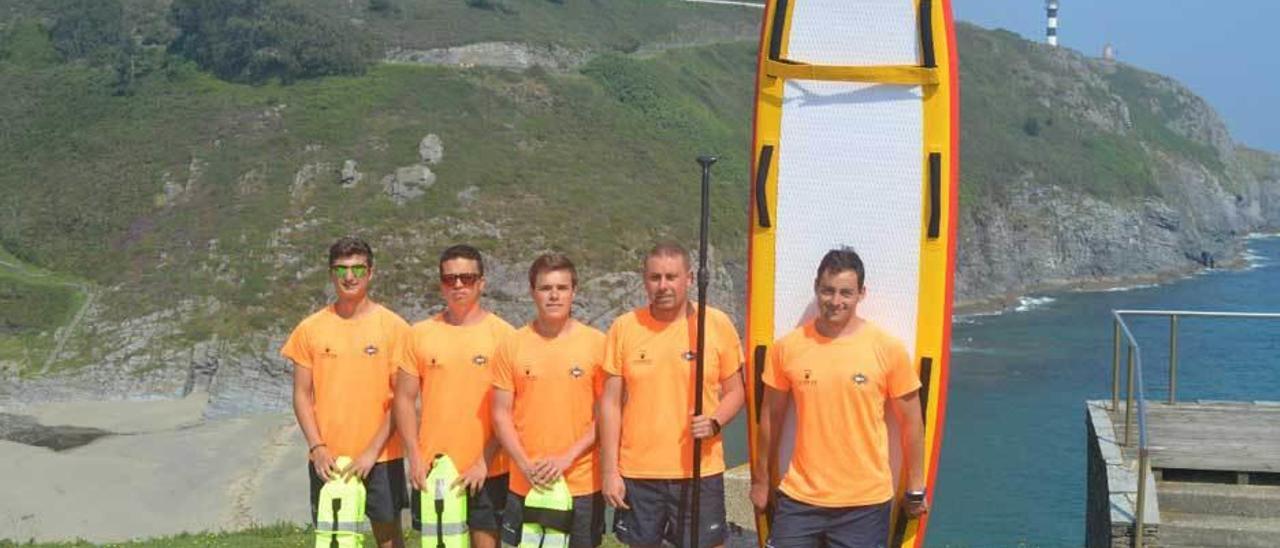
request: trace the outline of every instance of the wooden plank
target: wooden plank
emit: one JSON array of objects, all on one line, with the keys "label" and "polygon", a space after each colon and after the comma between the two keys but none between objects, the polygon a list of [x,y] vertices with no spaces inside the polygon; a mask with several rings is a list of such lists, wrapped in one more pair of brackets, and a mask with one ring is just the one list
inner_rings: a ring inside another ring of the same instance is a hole
[{"label": "wooden plank", "polygon": [[[1148,404],[1146,420],[1152,467],[1241,472],[1280,472],[1280,406],[1245,403],[1214,402],[1210,403],[1185,403],[1173,405],[1154,403]],[[1116,438],[1123,437],[1124,407],[1111,413]],[[1136,430],[1133,434],[1135,447],[1123,448],[1125,459],[1137,459]]]}]

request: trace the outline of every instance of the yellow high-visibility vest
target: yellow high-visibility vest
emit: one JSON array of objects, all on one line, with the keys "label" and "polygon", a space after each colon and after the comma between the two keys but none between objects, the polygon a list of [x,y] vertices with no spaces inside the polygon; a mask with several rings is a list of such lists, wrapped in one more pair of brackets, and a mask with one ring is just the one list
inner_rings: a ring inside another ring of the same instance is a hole
[{"label": "yellow high-visibility vest", "polygon": [[470,540],[467,522],[467,496],[465,487],[453,485],[460,475],[452,460],[446,455],[440,454],[435,456],[423,490],[420,492],[421,542],[422,548],[469,548]]},{"label": "yellow high-visibility vest", "polygon": [[520,548],[568,548],[573,519],[573,498],[563,476],[547,488],[533,487],[526,496],[523,509]]},{"label": "yellow high-visibility vest", "polygon": [[[328,481],[320,490],[316,513],[316,537],[315,548],[363,548],[363,535],[360,529],[365,517],[366,491],[362,481],[354,474],[345,474]],[[346,469],[352,462],[349,457],[341,456],[334,461],[337,468]]]}]

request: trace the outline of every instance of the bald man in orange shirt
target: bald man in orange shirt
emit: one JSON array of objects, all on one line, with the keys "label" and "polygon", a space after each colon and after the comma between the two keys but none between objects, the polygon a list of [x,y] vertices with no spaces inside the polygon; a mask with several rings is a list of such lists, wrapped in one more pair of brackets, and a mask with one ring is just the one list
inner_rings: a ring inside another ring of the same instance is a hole
[{"label": "bald man in orange shirt", "polygon": [[[737,415],[745,398],[740,372],[743,357],[740,339],[729,317],[721,311],[707,306],[703,389],[705,414],[693,416],[697,328],[695,307],[687,296],[694,279],[688,251],[677,243],[661,243],[646,255],[643,277],[649,303],[616,319],[608,331],[603,368],[607,374],[600,404],[600,434],[603,493],[607,503],[616,508],[614,530],[620,542],[633,546],[659,546],[664,540],[678,546],[690,546],[691,528],[696,527],[697,548],[722,546],[727,540],[723,480],[724,465],[721,429]],[[691,524],[693,439],[702,439],[699,524]]]}]

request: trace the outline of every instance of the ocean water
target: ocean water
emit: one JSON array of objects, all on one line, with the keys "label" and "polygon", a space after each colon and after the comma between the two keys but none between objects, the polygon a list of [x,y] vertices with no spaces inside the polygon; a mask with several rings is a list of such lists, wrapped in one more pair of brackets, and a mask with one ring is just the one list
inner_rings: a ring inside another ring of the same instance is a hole
[{"label": "ocean water", "polygon": [[[1082,546],[1084,533],[1085,399],[1109,399],[1113,309],[1165,309],[1280,312],[1280,239],[1250,239],[1247,269],[1213,271],[1165,285],[1136,287],[1119,290],[1038,295],[1023,298],[1016,310],[996,315],[959,317],[955,325],[946,427],[927,545],[932,546]],[[1183,318],[1179,327],[1178,399],[1280,400],[1280,320],[1215,320]],[[1167,397],[1169,320],[1153,318],[1130,321],[1144,356],[1144,381],[1149,399],[1162,400]]]}]

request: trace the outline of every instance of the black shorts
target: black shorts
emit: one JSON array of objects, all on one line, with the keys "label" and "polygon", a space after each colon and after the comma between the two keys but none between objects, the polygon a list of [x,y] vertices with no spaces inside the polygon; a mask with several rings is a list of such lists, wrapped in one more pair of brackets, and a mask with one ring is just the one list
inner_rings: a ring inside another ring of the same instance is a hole
[{"label": "black shorts", "polygon": [[888,545],[889,523],[892,501],[872,505],[834,508],[810,505],[778,493],[770,537],[765,545],[770,548],[815,548],[821,546],[835,548],[882,548]]},{"label": "black shorts", "polygon": [[[599,546],[603,541],[605,505],[604,499],[600,491],[592,494],[573,497],[573,520],[572,529],[569,533],[569,546],[573,548],[593,548]],[[507,498],[505,512],[502,524],[502,542],[512,546],[519,546],[522,534],[524,497],[509,491]]]},{"label": "black shorts", "polygon": [[[364,482],[366,490],[366,515],[371,522],[399,522],[401,510],[405,508],[408,500],[406,477],[403,459],[395,459],[377,463],[372,468]],[[325,483],[317,474],[309,461],[307,467],[310,483],[310,496],[312,525],[316,526],[316,515],[320,491]]]},{"label": "black shorts", "polygon": [[[631,509],[615,511],[613,529],[618,541],[628,545],[658,545],[664,540],[680,547],[689,546],[690,504],[693,483],[687,479],[633,479],[624,477],[625,501]],[[727,538],[723,474],[700,478],[700,502],[697,546],[703,547],[723,544]]]},{"label": "black shorts", "polygon": [[[488,531],[496,534],[500,531],[508,487],[509,479],[509,473],[487,478],[484,483],[479,494],[473,496],[469,495],[467,505],[467,525],[471,530]],[[420,492],[415,489],[412,494],[412,525],[415,530],[421,531]]]}]

